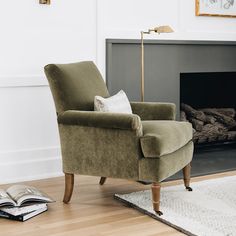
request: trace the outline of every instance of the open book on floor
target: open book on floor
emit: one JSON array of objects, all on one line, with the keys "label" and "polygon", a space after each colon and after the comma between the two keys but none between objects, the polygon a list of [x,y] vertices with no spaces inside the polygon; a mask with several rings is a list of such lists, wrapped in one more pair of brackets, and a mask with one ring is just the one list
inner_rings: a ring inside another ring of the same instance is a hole
[{"label": "open book on floor", "polygon": [[6,190],[0,189],[0,207],[9,206],[16,207],[34,204],[39,203],[50,203],[55,201],[45,193],[34,187],[25,185],[13,185]]},{"label": "open book on floor", "polygon": [[35,204],[26,206],[16,207],[2,207],[0,208],[0,212],[4,212],[10,214],[14,216],[17,216],[28,213],[41,209],[47,207],[47,203],[38,203],[40,204]]},{"label": "open book on floor", "polygon": [[22,221],[22,222],[27,220],[46,211],[48,210],[46,209],[48,209],[46,204],[42,204],[41,203],[42,207],[36,210],[26,213],[18,215],[13,215],[9,213],[5,212],[1,210],[0,211],[0,217],[3,218],[9,219],[11,220]]}]

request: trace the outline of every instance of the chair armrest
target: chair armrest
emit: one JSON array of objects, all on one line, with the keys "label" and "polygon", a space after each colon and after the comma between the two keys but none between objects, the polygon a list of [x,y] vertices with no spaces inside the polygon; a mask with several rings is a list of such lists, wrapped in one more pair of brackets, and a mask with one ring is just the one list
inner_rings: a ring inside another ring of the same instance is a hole
[{"label": "chair armrest", "polygon": [[71,110],[69,110],[65,112],[58,116],[58,122],[59,124],[68,125],[75,125],[84,126],[95,127],[104,128],[119,129],[132,130],[136,130],[142,127],[141,121],[139,116],[134,114],[113,113],[107,112],[85,111]]},{"label": "chair armrest", "polygon": [[176,107],[174,103],[165,103],[147,102],[130,102],[131,105],[133,113],[138,115],[139,117],[140,115],[141,120],[175,120],[176,112]]}]

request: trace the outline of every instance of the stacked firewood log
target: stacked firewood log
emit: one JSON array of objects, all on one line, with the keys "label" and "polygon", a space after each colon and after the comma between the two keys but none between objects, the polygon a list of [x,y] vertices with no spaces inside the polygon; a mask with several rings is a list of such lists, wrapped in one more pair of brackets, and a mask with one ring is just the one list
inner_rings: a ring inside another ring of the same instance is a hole
[{"label": "stacked firewood log", "polygon": [[219,142],[222,141],[231,141],[236,140],[236,118],[235,120],[236,110],[233,108],[213,108],[195,109],[187,104],[181,103],[180,121],[188,121],[192,123],[193,129],[193,141],[196,143]]}]

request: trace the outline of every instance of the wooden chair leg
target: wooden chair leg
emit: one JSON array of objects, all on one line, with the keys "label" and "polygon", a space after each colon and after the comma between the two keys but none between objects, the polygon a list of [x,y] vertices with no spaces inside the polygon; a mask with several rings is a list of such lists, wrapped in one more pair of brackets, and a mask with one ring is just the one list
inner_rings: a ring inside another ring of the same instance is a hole
[{"label": "wooden chair leg", "polygon": [[63,202],[67,204],[67,202],[68,204],[70,200],[73,192],[74,182],[74,174],[71,174],[65,173],[65,190],[64,195]]},{"label": "wooden chair leg", "polygon": [[153,208],[156,213],[160,216],[163,214],[160,210],[160,191],[161,187],[160,183],[154,182],[156,183],[153,183],[151,188],[152,190],[152,194]]},{"label": "wooden chair leg", "polygon": [[183,168],[184,184],[186,188],[188,191],[192,191],[192,188],[190,186],[190,179],[191,167],[190,163]]},{"label": "wooden chair leg", "polygon": [[101,177],[100,180],[99,184],[102,185],[104,184],[107,178],[105,177]]}]

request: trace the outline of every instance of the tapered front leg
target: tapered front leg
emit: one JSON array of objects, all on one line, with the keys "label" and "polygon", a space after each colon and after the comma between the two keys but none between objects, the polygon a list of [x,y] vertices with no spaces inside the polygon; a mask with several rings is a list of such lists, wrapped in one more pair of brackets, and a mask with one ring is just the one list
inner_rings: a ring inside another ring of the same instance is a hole
[{"label": "tapered front leg", "polygon": [[190,186],[190,179],[191,171],[191,167],[190,163],[183,168],[184,184],[186,188],[188,191],[192,191],[192,188]]},{"label": "tapered front leg", "polygon": [[68,204],[70,200],[73,192],[74,182],[74,174],[71,174],[65,173],[65,190],[64,195],[63,202],[67,204],[67,202]]},{"label": "tapered front leg", "polygon": [[104,184],[107,178],[105,177],[101,177],[100,180],[99,184],[102,185]]},{"label": "tapered front leg", "polygon": [[161,216],[163,214],[160,210],[160,193],[161,187],[160,183],[156,182],[154,183],[153,183],[151,188],[152,190],[152,196],[153,208],[156,213]]}]

